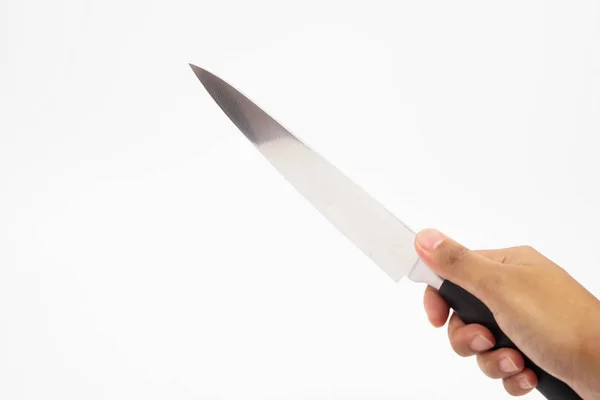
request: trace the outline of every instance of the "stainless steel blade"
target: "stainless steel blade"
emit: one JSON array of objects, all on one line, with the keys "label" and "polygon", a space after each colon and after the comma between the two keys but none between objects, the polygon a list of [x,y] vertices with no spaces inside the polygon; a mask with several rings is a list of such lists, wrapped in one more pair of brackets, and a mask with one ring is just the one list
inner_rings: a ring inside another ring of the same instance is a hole
[{"label": "stainless steel blade", "polygon": [[414,281],[427,283],[438,288],[442,280],[431,272],[420,260],[414,248],[414,232],[337,168],[331,164],[315,151],[311,149],[265,112],[232,86],[213,74],[190,63],[191,68],[210,95],[229,118],[279,172],[290,183],[326,218],[396,282],[407,275]]}]

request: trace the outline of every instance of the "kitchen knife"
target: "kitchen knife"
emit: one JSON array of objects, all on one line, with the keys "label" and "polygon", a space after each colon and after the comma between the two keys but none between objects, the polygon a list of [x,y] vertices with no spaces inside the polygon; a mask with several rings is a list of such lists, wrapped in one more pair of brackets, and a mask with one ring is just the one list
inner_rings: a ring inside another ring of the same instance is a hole
[{"label": "kitchen knife", "polygon": [[[240,92],[217,76],[197,66],[190,64],[193,71],[213,99],[226,115],[288,182],[296,189],[329,221],[396,282],[406,275],[413,282],[424,283],[434,287],[466,324],[477,323],[486,327],[493,333],[496,340],[495,348],[509,347],[518,350],[497,324],[491,311],[479,300],[457,285],[434,274],[421,260],[414,249],[414,232],[344,174],[315,151],[310,148]],[[581,399],[568,385],[542,370],[524,355],[526,366],[536,373],[538,380],[537,390],[549,400],[562,400]]]}]

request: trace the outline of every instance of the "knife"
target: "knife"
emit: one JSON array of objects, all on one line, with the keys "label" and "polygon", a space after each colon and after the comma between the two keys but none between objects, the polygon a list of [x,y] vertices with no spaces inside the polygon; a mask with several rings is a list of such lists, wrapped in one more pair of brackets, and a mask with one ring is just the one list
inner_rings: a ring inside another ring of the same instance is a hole
[{"label": "knife", "polygon": [[[496,340],[495,348],[507,347],[519,350],[498,326],[491,311],[478,299],[457,285],[434,274],[419,257],[414,247],[415,232],[401,221],[338,169],[304,143],[235,88],[217,76],[191,63],[192,70],[210,95],[226,115],[281,175],[345,236],[396,282],[405,276],[414,282],[426,284],[436,289],[439,293],[464,322],[481,324],[492,332]],[[569,386],[535,365],[527,356],[523,355],[526,366],[534,371],[538,379],[537,390],[549,400],[571,400],[582,399]]]}]

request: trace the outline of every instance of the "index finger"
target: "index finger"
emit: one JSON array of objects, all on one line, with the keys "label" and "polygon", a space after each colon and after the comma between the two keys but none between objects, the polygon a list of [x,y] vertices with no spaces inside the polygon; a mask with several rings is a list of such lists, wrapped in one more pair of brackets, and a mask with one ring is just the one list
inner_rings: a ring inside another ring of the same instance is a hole
[{"label": "index finger", "polygon": [[427,314],[429,320],[432,325],[439,328],[445,324],[448,318],[449,314],[449,307],[445,300],[438,294],[437,290],[431,287],[432,286],[427,286],[424,295],[423,301],[425,310]]}]

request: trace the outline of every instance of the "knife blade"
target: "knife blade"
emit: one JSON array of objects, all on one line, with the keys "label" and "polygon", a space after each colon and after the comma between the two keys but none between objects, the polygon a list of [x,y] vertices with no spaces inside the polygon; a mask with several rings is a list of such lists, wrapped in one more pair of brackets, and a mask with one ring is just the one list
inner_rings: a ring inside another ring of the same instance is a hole
[{"label": "knife blade", "polygon": [[[414,248],[414,231],[396,217],[381,204],[317,152],[309,147],[242,93],[217,76],[198,66],[189,64],[193,71],[211,97],[226,115],[244,135],[287,181],[345,236],[396,282],[406,276],[414,282],[423,283],[435,288],[465,323],[477,323],[486,327],[493,333],[496,340],[495,348],[508,347],[519,350],[501,330],[487,306],[471,294],[448,280],[444,280],[432,272],[419,257]],[[526,366],[534,371],[538,378],[537,390],[549,400],[573,400],[581,399],[568,385],[547,373],[532,362],[527,356],[523,354]]]},{"label": "knife blade", "polygon": [[344,235],[396,282],[408,275],[410,279],[428,284],[438,289],[443,281],[421,262],[414,248],[414,232],[337,168],[300,140],[246,97],[220,78],[199,67],[191,65],[193,70],[210,95],[231,120],[288,182]]}]

